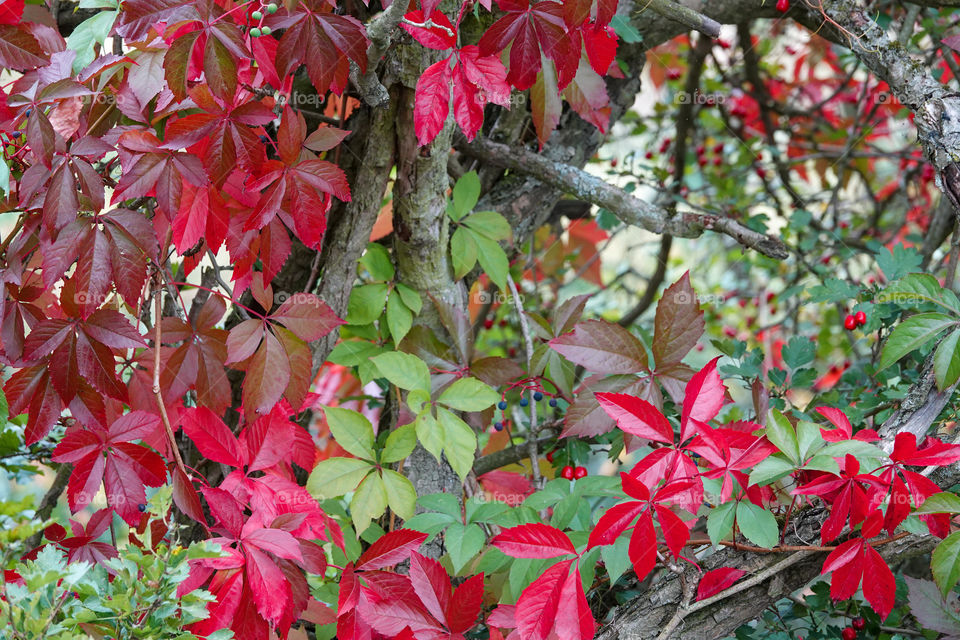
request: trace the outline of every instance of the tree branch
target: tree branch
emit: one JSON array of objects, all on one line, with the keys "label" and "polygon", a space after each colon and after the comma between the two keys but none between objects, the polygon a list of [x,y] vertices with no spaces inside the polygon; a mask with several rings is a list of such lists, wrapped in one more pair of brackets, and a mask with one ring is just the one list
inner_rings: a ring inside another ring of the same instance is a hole
[{"label": "tree branch", "polygon": [[649,9],[663,17],[691,28],[711,38],[719,38],[721,25],[717,21],[694,10],[671,0],[649,0],[644,4],[643,9]]},{"label": "tree branch", "polygon": [[651,232],[689,238],[699,237],[704,229],[711,229],[729,235],[742,244],[772,258],[784,259],[789,255],[786,246],[777,238],[754,231],[734,220],[714,215],[685,213],[671,219],[665,209],[642,200],[576,167],[547,159],[524,148],[511,147],[484,139],[478,139],[471,143],[457,145],[460,151],[494,164],[532,176],[549,185],[609,210],[625,223],[639,226]]}]

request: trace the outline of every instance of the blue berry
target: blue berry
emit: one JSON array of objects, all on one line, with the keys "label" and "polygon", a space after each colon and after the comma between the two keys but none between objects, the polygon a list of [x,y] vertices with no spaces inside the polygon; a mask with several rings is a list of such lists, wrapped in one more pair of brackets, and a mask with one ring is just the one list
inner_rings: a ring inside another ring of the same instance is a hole
[{"label": "blue berry", "polygon": [[543,399],[543,395],[540,391],[536,391],[533,395],[534,400],[538,402],[542,400]]},{"label": "blue berry", "polygon": [[558,403],[556,398],[551,398],[548,403],[550,407],[557,407]]},{"label": "blue berry", "polygon": [[146,511],[146,505],[142,503],[140,504],[138,504],[137,509],[142,513]]},{"label": "blue berry", "polygon": [[502,431],[504,427],[503,423],[498,421],[494,423],[494,429],[497,431]]},{"label": "blue berry", "polygon": [[502,411],[507,409],[508,404],[505,400],[501,400],[498,404],[498,408]]},{"label": "blue berry", "polygon": [[529,401],[526,397],[522,397],[519,402],[520,406],[524,407],[528,406],[529,402]]},{"label": "blue berry", "polygon": [[33,109],[29,108],[25,110],[25,116],[28,117],[31,115]]}]

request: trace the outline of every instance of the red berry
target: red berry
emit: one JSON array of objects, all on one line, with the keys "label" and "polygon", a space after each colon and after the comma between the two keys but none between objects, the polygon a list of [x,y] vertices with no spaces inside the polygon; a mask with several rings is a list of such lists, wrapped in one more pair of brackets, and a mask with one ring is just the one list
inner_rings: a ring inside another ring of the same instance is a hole
[{"label": "red berry", "polygon": [[704,345],[698,343],[695,348],[697,352],[703,351],[704,347]]},{"label": "red berry", "polygon": [[867,319],[866,315],[864,311],[858,311],[854,317],[858,326],[866,325]]},{"label": "red berry", "polygon": [[723,157],[718,156],[713,159],[713,162],[714,166],[721,166],[723,161]]},{"label": "red berry", "polygon": [[728,49],[732,46],[731,45],[728,41],[722,40],[717,40],[717,44],[723,49]]},{"label": "red berry", "polygon": [[728,337],[733,338],[736,336],[736,330],[733,328],[728,326],[724,328],[724,332]]},{"label": "red berry", "polygon": [[706,149],[704,145],[703,146],[702,144],[697,147],[696,152],[698,156],[702,156],[706,153]]},{"label": "red berry", "polygon": [[847,315],[844,322],[844,327],[848,330],[854,330],[857,326],[857,322],[855,316],[851,315]]},{"label": "red berry", "polygon": [[678,69],[669,69],[666,74],[668,79],[673,80],[679,79],[682,75],[682,71]]},{"label": "red berry", "polygon": [[488,318],[484,322],[484,328],[489,330],[490,329],[494,326],[494,322],[493,320]]},{"label": "red berry", "polygon": [[713,148],[713,153],[718,154],[722,153],[724,149],[724,147],[723,143],[717,143]]},{"label": "red berry", "polygon": [[841,636],[843,640],[855,640],[857,636],[857,632],[851,627],[847,627],[842,630]]},{"label": "red berry", "polygon": [[568,465],[563,468],[561,472],[561,476],[565,479],[572,480],[574,477],[574,467]]},{"label": "red berry", "polygon": [[772,305],[774,306],[771,306],[770,311],[771,314],[775,314],[777,313],[777,309],[776,305]]},{"label": "red berry", "polygon": [[738,304],[740,308],[745,308],[748,302],[748,300],[744,298],[741,298],[738,300]]},{"label": "red berry", "polygon": [[510,347],[508,350],[508,356],[511,358],[516,357],[517,353],[517,351],[515,347]]},{"label": "red berry", "polygon": [[766,171],[762,167],[758,167],[756,170],[756,175],[762,179],[764,179],[766,175]]},{"label": "red berry", "polygon": [[652,159],[653,157],[653,152],[649,151],[647,152],[646,152],[644,157],[648,160]]},{"label": "red berry", "polygon": [[857,617],[852,620],[852,626],[855,630],[860,631],[864,629],[866,625],[866,620],[862,617]]},{"label": "red berry", "polygon": [[618,164],[618,159],[616,158],[612,158],[610,161],[611,167],[616,168]]},{"label": "red berry", "polygon": [[554,459],[554,451],[551,451],[547,453],[545,457],[548,462],[552,463]]},{"label": "red berry", "polygon": [[766,295],[766,302],[768,303],[772,302],[775,297],[776,294],[773,292],[768,292]]},{"label": "red berry", "polygon": [[845,229],[849,228],[849,222],[845,221],[841,221],[839,224],[839,226],[841,229]]},{"label": "red berry", "polygon": [[789,0],[778,0],[776,6],[777,10],[781,12],[785,12],[789,10]]},{"label": "red berry", "polygon": [[502,319],[499,323],[499,326],[503,328],[507,327],[508,326],[508,322],[506,319]]},{"label": "red berry", "polygon": [[700,156],[698,159],[698,166],[703,167],[707,165],[708,161],[706,157]]},{"label": "red berry", "polygon": [[584,477],[588,475],[588,472],[586,468],[582,466],[577,466],[574,471],[574,478],[579,479]]}]

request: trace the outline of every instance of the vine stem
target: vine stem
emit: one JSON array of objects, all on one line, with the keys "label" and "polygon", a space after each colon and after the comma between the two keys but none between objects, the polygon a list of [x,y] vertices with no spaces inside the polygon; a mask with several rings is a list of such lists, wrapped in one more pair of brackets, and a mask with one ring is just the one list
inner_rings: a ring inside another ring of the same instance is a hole
[{"label": "vine stem", "polygon": [[[517,314],[524,341],[528,374],[529,375],[533,354],[532,336],[524,312],[518,289],[511,275],[507,273],[507,281]],[[527,449],[531,462],[531,469],[534,486],[539,488],[541,478],[540,473],[536,438],[537,426],[537,418],[536,401],[530,399],[530,417],[529,436],[527,444]]]},{"label": "vine stem", "polygon": [[[779,545],[775,547],[769,548],[745,545],[731,541],[719,541],[718,545],[732,547],[741,551],[746,551],[756,553],[810,552],[826,552],[835,550],[838,546],[796,545]],[[909,535],[908,531],[885,538],[874,543],[868,543],[873,547],[881,546],[897,540]],[[710,539],[698,539],[690,539],[685,546],[689,546],[714,545]]]},{"label": "vine stem", "polygon": [[[162,293],[163,289],[159,286],[154,286],[155,304],[156,317],[154,323],[155,332],[154,351],[153,392],[155,396],[166,434],[171,446],[177,467],[185,478],[191,478],[187,473],[177,445],[162,395],[160,380],[160,358],[162,331],[161,327],[162,303]],[[154,278],[158,279],[161,277],[158,273]],[[155,279],[155,285],[160,285]]]}]

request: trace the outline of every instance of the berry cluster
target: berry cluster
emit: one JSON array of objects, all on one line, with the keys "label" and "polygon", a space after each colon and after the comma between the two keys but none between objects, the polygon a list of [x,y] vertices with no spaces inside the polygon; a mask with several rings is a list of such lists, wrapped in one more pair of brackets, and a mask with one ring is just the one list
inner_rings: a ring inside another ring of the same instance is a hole
[{"label": "berry cluster", "polygon": [[271,27],[262,25],[262,21],[264,17],[263,10],[270,14],[275,14],[278,10],[278,6],[275,2],[271,2],[267,4],[261,3],[263,11],[260,10],[256,10],[251,13],[251,19],[258,22],[259,26],[250,29],[249,34],[253,37],[259,37],[262,35],[267,36],[272,33]]},{"label": "berry cluster", "polygon": [[848,314],[844,321],[844,328],[851,331],[866,324],[867,320],[866,314],[862,311],[859,311],[855,314]]}]

